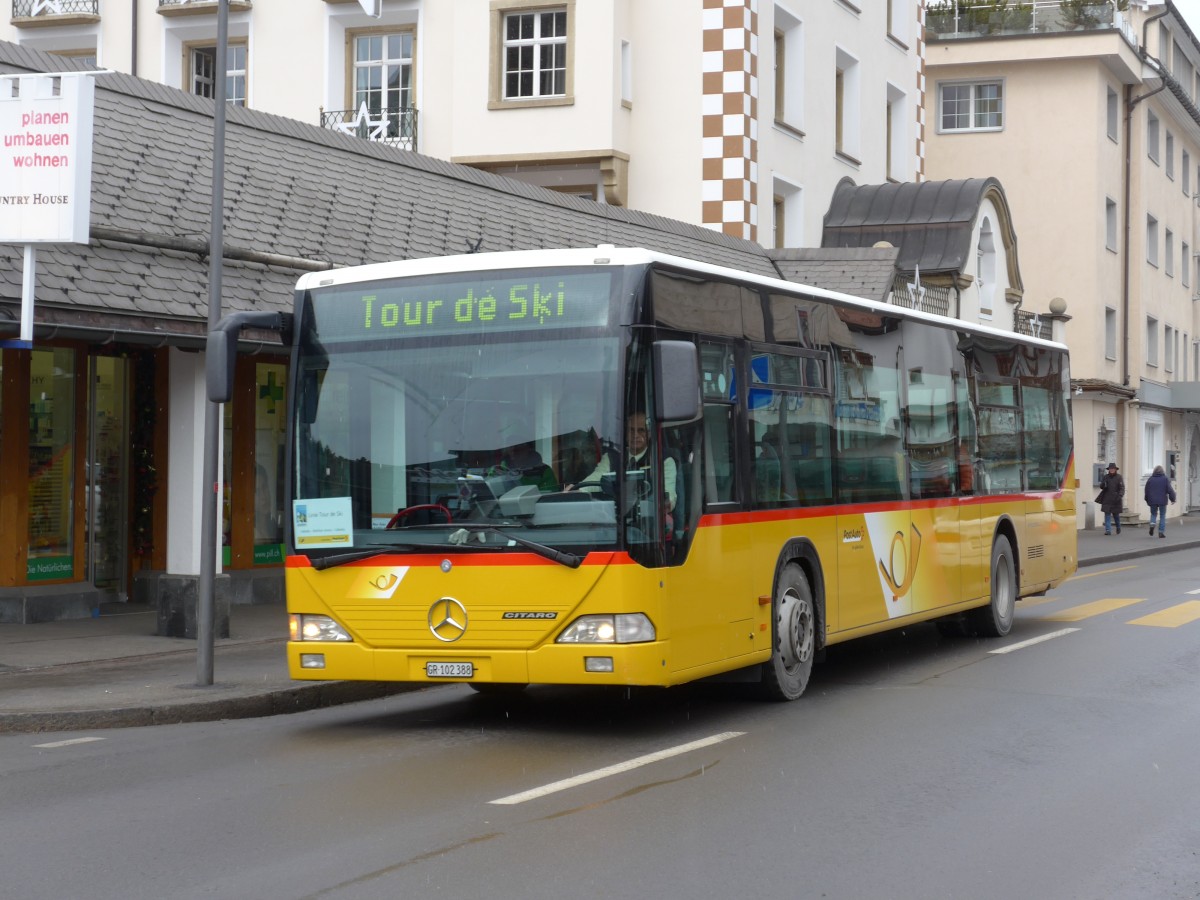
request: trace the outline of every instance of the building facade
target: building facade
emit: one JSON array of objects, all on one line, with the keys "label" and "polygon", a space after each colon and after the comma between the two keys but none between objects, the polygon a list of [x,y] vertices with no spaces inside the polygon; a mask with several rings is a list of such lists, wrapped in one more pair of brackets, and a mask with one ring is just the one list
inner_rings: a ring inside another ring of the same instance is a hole
[{"label": "building facade", "polygon": [[[920,180],[923,162],[920,0],[585,0],[383,0],[380,18],[367,17],[357,0],[231,0],[226,80],[230,102],[474,166],[605,203],[644,210],[778,247],[818,246],[823,215],[837,182],[847,175],[861,184]],[[216,76],[216,0],[7,0],[13,16],[0,22],[0,38],[38,50],[80,57],[101,66],[211,98]]]},{"label": "building facade", "polygon": [[[1200,43],[1171,2],[1132,3],[1125,12],[1105,4],[1069,11],[1057,3],[1035,2],[1022,15],[986,16],[976,7],[950,2],[932,6],[927,20],[928,169],[941,179],[991,175],[1003,182],[1021,235],[1023,276],[1042,296],[1063,298],[1071,313],[1065,335],[1072,352],[1076,470],[1096,481],[1107,462],[1117,461],[1126,479],[1127,517],[1147,519],[1142,486],[1157,464],[1170,472],[1180,499],[1169,511],[1172,516],[1200,507],[1200,328],[1196,300],[1200,295]],[[1080,524],[1094,521],[1094,503],[1081,491]]]}]

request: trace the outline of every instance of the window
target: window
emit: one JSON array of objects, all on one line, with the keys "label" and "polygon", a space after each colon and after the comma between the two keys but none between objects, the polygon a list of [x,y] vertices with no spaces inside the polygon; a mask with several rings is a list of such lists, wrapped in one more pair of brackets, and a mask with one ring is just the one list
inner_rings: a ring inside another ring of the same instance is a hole
[{"label": "window", "polygon": [[632,106],[632,87],[633,83],[632,66],[632,54],[631,43],[626,40],[621,40],[621,97],[622,105],[628,107]]},{"label": "window", "polygon": [[[27,570],[27,581],[65,580],[72,578],[76,528],[75,477],[77,456],[75,350],[58,348],[30,351],[29,423],[30,437],[28,469]],[[6,528],[10,547],[19,540],[16,522],[10,521]]]},{"label": "window", "polygon": [[1107,132],[1108,137],[1114,142],[1118,142],[1119,138],[1119,94],[1110,86],[1107,90],[1106,112]]},{"label": "window", "polygon": [[861,122],[859,101],[860,85],[860,69],[858,61],[838,47],[835,57],[834,94],[835,118],[835,150],[840,155],[849,157],[855,161],[859,151]]},{"label": "window", "polygon": [[776,6],[774,11],[775,19],[774,48],[774,78],[775,98],[774,121],[799,131],[804,123],[802,119],[804,86],[803,31],[801,22],[784,9]]},{"label": "window", "polygon": [[998,130],[1004,126],[1003,81],[990,81],[974,83],[943,84],[939,86],[940,130],[944,132]]},{"label": "window", "polygon": [[911,0],[887,0],[887,11],[888,33],[894,39],[907,45],[909,38],[909,24],[913,14],[909,8]]},{"label": "window", "polygon": [[375,129],[386,122],[386,129],[371,139],[394,138],[412,138],[414,134],[413,60],[414,38],[412,31],[361,33],[353,36],[353,57],[351,115],[357,115],[365,107]]},{"label": "window", "polygon": [[1164,328],[1163,353],[1164,371],[1167,373],[1173,373],[1174,369],[1175,355],[1175,329],[1167,324]]},{"label": "window", "polygon": [[567,94],[567,9],[555,9],[513,12],[504,14],[503,37],[503,96],[505,100],[563,97]]},{"label": "window", "polygon": [[1158,220],[1153,216],[1148,214],[1146,229],[1146,259],[1151,265],[1158,266]]},{"label": "window", "polygon": [[1149,475],[1155,466],[1160,464],[1164,457],[1163,434],[1163,424],[1161,420],[1149,420],[1143,422],[1143,433],[1141,467],[1142,475]]},{"label": "window", "polygon": [[1169,179],[1174,180],[1174,135],[1169,131],[1167,131],[1165,141],[1165,171],[1166,175]]},{"label": "window", "polygon": [[1159,121],[1156,115],[1152,112],[1148,111],[1147,116],[1147,132],[1146,139],[1148,156],[1157,164],[1159,161]]},{"label": "window", "polygon": [[1181,164],[1180,168],[1181,180],[1181,189],[1185,197],[1190,197],[1191,189],[1191,177],[1190,154],[1186,149],[1181,152]]},{"label": "window", "polygon": [[912,176],[907,149],[909,143],[907,126],[908,116],[908,103],[906,94],[890,82],[887,86],[886,126],[886,178],[896,181],[908,181]]},{"label": "window", "polygon": [[1115,252],[1118,250],[1118,234],[1117,203],[1111,198],[1106,198],[1105,203],[1105,242],[1106,249]]},{"label": "window", "polygon": [[1105,312],[1105,332],[1104,336],[1105,346],[1105,357],[1110,360],[1116,360],[1117,348],[1117,317],[1116,310],[1110,307],[1106,307]]},{"label": "window", "polygon": [[1157,319],[1151,316],[1147,316],[1146,321],[1146,362],[1148,366],[1157,367],[1159,363],[1159,354],[1158,323]]},{"label": "window", "polygon": [[1174,238],[1172,230],[1167,228],[1164,235],[1164,251],[1165,273],[1168,277],[1173,277],[1174,273]]},{"label": "window", "polygon": [[773,180],[772,188],[773,200],[774,247],[781,248],[789,246],[796,247],[804,246],[802,237],[803,231],[803,201],[802,188],[777,176]]},{"label": "window", "polygon": [[[198,96],[209,98],[215,97],[216,61],[216,46],[193,46],[189,53],[189,78],[190,92]],[[247,46],[243,43],[230,42],[227,47],[225,78],[226,100],[228,105],[245,106],[247,98]]]},{"label": "window", "polygon": [[1189,271],[1190,249],[1188,242],[1182,242],[1181,247],[1180,272],[1182,284],[1185,288],[1189,286]]}]

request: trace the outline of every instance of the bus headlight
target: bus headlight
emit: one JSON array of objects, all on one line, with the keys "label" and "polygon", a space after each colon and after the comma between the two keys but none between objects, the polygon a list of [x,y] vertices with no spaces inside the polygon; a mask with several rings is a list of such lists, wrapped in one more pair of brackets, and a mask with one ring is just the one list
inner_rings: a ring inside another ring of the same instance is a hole
[{"label": "bus headlight", "polygon": [[289,614],[289,637],[291,641],[344,641],[348,642],[353,640],[350,634],[332,618],[322,615],[300,614]]},{"label": "bus headlight", "polygon": [[597,615],[584,616],[572,622],[557,639],[557,643],[602,644],[647,642],[656,640],[656,632],[652,623],[645,614]]}]

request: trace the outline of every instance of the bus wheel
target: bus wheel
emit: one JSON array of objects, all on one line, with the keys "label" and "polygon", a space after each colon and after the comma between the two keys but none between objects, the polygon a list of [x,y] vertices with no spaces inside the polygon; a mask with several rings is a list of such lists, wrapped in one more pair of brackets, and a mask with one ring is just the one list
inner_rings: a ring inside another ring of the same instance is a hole
[{"label": "bus wheel", "polygon": [[790,564],[782,569],[773,603],[773,644],[771,659],[764,664],[763,689],[768,698],[778,700],[794,700],[801,696],[807,686],[812,670],[816,647],[816,619],[812,592],[803,570],[798,565]]},{"label": "bus wheel", "polygon": [[1004,535],[997,537],[993,546],[991,561],[991,598],[988,606],[970,611],[970,623],[977,634],[992,637],[1003,637],[1010,632],[1014,621],[1017,584],[1012,548],[1008,538]]}]

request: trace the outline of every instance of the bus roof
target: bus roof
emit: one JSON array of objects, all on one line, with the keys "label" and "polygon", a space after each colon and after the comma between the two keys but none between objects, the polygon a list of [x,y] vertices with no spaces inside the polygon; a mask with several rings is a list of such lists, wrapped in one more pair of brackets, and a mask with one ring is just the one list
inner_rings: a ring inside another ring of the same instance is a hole
[{"label": "bus roof", "polygon": [[657,264],[721,278],[755,284],[765,288],[793,291],[801,289],[808,295],[877,313],[951,326],[975,334],[990,336],[1067,351],[1064,344],[976,323],[888,304],[779,278],[772,278],[642,248],[619,248],[608,244],[595,247],[487,252],[419,258],[306,273],[297,282],[297,291],[369,281],[463,272],[540,267],[609,266],[619,267]]}]

